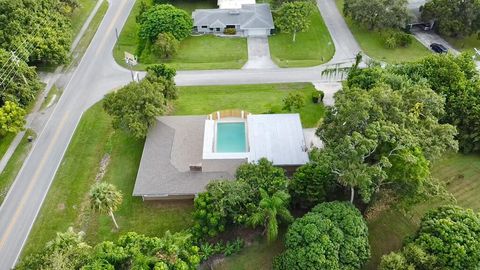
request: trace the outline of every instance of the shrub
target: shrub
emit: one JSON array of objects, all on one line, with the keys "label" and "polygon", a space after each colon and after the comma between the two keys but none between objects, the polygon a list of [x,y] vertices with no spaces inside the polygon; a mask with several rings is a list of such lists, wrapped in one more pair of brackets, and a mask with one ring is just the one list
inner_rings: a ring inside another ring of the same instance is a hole
[{"label": "shrub", "polygon": [[325,95],[325,94],[322,90],[318,90],[320,98],[320,100],[322,103]]},{"label": "shrub", "polygon": [[235,35],[236,33],[236,29],[234,28],[225,28],[224,30],[224,34],[229,35]]},{"label": "shrub", "polygon": [[349,270],[360,269],[370,256],[370,249],[368,241],[368,230],[365,222],[359,211],[351,203],[337,202],[319,204],[310,212],[301,218],[297,219],[289,228],[286,237],[286,250],[279,257],[275,258],[274,265],[274,269],[336,269]]},{"label": "shrub", "polygon": [[411,35],[403,32],[397,31],[393,31],[395,32],[387,32],[384,36],[384,44],[386,48],[393,49],[401,47],[407,47],[411,45],[413,41],[413,39]]},{"label": "shrub", "polygon": [[178,50],[179,45],[179,41],[170,33],[160,33],[157,37],[157,38],[152,48],[153,53],[160,57],[164,59],[167,59],[175,55]]},{"label": "shrub", "polygon": [[291,111],[295,109],[300,109],[303,105],[304,107],[304,98],[300,93],[296,93],[290,92],[283,100],[283,109],[287,111]]},{"label": "shrub", "polygon": [[314,92],[313,94],[312,92],[312,102],[315,103],[319,103],[320,98],[320,94],[318,92]]}]

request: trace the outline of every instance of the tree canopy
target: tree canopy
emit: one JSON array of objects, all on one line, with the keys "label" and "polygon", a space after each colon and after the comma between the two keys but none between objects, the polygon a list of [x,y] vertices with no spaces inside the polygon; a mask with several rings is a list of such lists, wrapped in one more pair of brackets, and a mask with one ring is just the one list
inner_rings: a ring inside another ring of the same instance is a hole
[{"label": "tree canopy", "polygon": [[13,102],[7,101],[0,109],[0,136],[4,136],[8,133],[17,133],[24,129],[26,111],[17,104]]},{"label": "tree canopy", "polygon": [[150,42],[154,42],[160,33],[171,33],[177,40],[181,41],[190,35],[193,27],[193,22],[190,15],[185,11],[168,4],[161,4],[159,5],[154,5],[143,13],[139,19],[140,28],[139,29],[139,37],[144,40],[149,40]]},{"label": "tree canopy", "polygon": [[304,216],[296,220],[289,228],[285,238],[285,245],[286,249],[280,256],[275,259],[274,265],[274,269],[360,269],[370,256],[370,249],[368,241],[368,229],[364,220],[359,211],[352,204],[341,202],[332,202],[319,204]]},{"label": "tree canopy", "polygon": [[[414,237],[406,242],[406,246],[398,253],[392,253],[382,258],[381,270],[394,269],[425,269],[429,270],[438,269],[476,269],[480,264],[480,243],[478,240],[480,236],[480,216],[469,209],[465,209],[455,206],[443,206],[429,212],[421,219],[420,227]],[[394,268],[398,265],[405,268]]]},{"label": "tree canopy", "polygon": [[313,6],[311,2],[305,1],[298,1],[294,2],[284,2],[275,13],[275,25],[283,32],[293,34],[292,39],[294,43],[296,39],[296,33],[301,32],[308,30],[311,21],[310,17],[315,7]]},{"label": "tree canopy", "polygon": [[480,30],[480,1],[476,0],[432,0],[424,4],[422,11],[422,19],[427,20],[435,20],[435,28],[440,34],[453,37],[463,37],[478,33]]},{"label": "tree canopy", "polygon": [[355,21],[371,30],[375,29],[396,28],[401,28],[405,27],[409,19],[407,8],[408,0],[345,0],[343,11],[346,16],[350,17]]}]

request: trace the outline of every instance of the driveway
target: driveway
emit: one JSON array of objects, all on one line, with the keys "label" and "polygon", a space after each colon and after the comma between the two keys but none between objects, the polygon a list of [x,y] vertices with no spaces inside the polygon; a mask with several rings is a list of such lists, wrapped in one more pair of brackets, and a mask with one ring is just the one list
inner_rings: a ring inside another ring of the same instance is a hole
[{"label": "driveway", "polygon": [[434,43],[438,43],[443,45],[452,53],[456,55],[460,54],[460,52],[452,47],[450,44],[437,34],[432,31],[425,31],[418,29],[413,29],[412,32],[417,40],[430,50],[430,44]]},{"label": "driveway", "polygon": [[247,37],[248,49],[248,59],[247,63],[243,67],[243,69],[270,69],[277,68],[277,65],[271,60],[268,39],[267,35],[263,37]]}]

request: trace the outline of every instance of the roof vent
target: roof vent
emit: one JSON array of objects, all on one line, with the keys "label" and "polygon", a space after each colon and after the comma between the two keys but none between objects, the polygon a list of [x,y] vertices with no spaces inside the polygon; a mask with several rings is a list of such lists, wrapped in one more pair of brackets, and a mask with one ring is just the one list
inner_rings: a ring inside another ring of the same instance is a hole
[{"label": "roof vent", "polygon": [[238,10],[230,10],[229,13],[231,15],[239,15],[240,13],[240,11]]}]

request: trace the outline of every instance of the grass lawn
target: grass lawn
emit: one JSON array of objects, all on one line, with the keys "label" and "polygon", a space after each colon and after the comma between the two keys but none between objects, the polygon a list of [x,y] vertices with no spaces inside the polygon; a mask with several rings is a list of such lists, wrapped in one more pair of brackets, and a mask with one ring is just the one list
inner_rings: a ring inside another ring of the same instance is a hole
[{"label": "grass lawn", "polygon": [[[167,62],[179,70],[194,69],[216,69],[241,68],[246,62],[248,58],[246,38],[223,38],[211,36],[198,36],[196,37],[189,37],[181,42],[177,55],[165,62]],[[124,51],[134,54],[136,51],[138,38],[137,37],[138,26],[135,20],[136,15],[138,14],[140,1],[136,1],[135,5],[121,33],[114,52],[114,57],[119,64],[126,67],[124,60]],[[190,13],[197,8],[216,8],[216,1],[209,0],[205,1],[177,1],[170,2],[174,5],[185,10]],[[133,68],[138,70],[143,70],[149,64],[164,62],[164,61],[146,51],[141,57],[138,65]]]},{"label": "grass lawn", "polygon": [[15,179],[19,171],[23,164],[24,159],[26,158],[32,146],[32,143],[29,143],[27,139],[29,136],[36,137],[35,131],[30,130],[26,130],[25,134],[22,139],[20,143],[15,150],[12,156],[3,171],[0,175],[0,205],[1,205],[6,196],[7,193],[11,185]]},{"label": "grass lawn", "polygon": [[72,25],[72,29],[73,37],[75,37],[78,33],[93,9],[96,4],[98,0],[78,0],[79,7],[74,10],[70,18],[70,20]]},{"label": "grass lawn", "polygon": [[254,113],[264,113],[269,112],[280,113],[283,105],[282,99],[291,92],[297,92],[302,94],[305,98],[305,105],[298,111],[301,116],[303,127],[315,127],[324,114],[325,109],[323,105],[315,104],[311,101],[311,94],[317,92],[311,83],[294,83],[292,84],[272,84],[250,85],[216,86],[199,86],[179,87],[179,98],[175,103],[175,110],[173,113],[177,115],[195,115],[208,114],[218,110],[231,109],[240,109]]},{"label": "grass lawn", "polygon": [[[345,18],[346,22],[361,48],[363,52],[374,59],[390,63],[395,63],[413,61],[423,57],[431,53],[428,49],[415,39],[414,38],[411,45],[407,48],[388,49],[384,46],[382,37],[380,32],[376,31],[370,31],[363,27],[358,25],[348,18]],[[337,7],[343,15],[343,6],[344,0],[336,0]]]},{"label": "grass lawn", "polygon": [[[436,200],[433,200],[417,205],[405,214],[400,210],[395,208],[385,211],[368,221],[371,249],[372,247],[372,259],[365,268],[368,269],[376,269],[380,261],[382,255],[388,253],[393,250],[398,250],[402,245],[404,238],[413,234],[419,226],[420,219],[426,211],[442,204],[449,203],[446,201]],[[480,192],[480,156],[470,155],[452,154],[444,159],[436,162],[432,168],[433,175],[447,184],[447,188],[455,197],[458,205],[480,211],[480,201],[477,196]]]},{"label": "grass lawn", "polygon": [[13,140],[14,139],[16,134],[15,134],[10,133],[0,138],[0,158],[2,158],[5,153]]},{"label": "grass lawn", "polygon": [[223,261],[214,267],[213,270],[248,270],[252,269],[261,270],[268,270],[272,269],[272,265],[274,257],[278,255],[282,252],[284,248],[282,239],[285,236],[281,235],[275,242],[269,244],[263,239],[258,239],[250,246],[246,247],[241,251],[237,254],[228,257]]},{"label": "grass lawn", "polygon": [[302,67],[319,65],[328,61],[333,57],[335,50],[334,45],[327,28],[317,8],[315,10],[311,16],[311,25],[308,31],[297,34],[295,43],[292,40],[292,34],[282,33],[273,35],[269,39],[270,50],[272,59],[279,67]]},{"label": "grass lawn", "polygon": [[480,50],[480,39],[477,35],[473,35],[468,37],[460,39],[452,38],[445,37],[445,38],[452,46],[461,51],[474,51],[474,47]]},{"label": "grass lawn", "polygon": [[[94,244],[105,239],[114,240],[121,234],[131,231],[152,235],[162,235],[166,230],[177,231],[187,228],[191,223],[191,211],[194,205],[190,202],[165,204],[153,203],[144,203],[141,198],[131,196],[143,148],[143,140],[136,140],[119,131],[114,131],[111,125],[110,117],[103,111],[100,102],[87,111],[83,116],[69,147],[31,232],[22,256],[33,252],[44,246],[46,242],[52,239],[57,231],[64,231],[70,226],[86,232],[86,238],[89,243]],[[103,215],[94,214],[89,208],[88,199],[88,192],[99,170],[101,161],[107,154],[111,157],[103,180],[113,183],[124,193],[123,203],[115,214],[120,227],[120,231],[115,231],[111,219]]]}]

